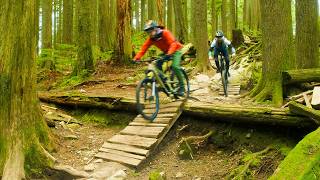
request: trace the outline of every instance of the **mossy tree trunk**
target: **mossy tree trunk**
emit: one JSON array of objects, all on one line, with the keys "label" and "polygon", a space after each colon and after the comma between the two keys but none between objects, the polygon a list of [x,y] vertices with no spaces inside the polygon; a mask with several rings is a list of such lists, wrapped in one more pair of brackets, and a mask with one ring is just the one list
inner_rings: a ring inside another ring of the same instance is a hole
[{"label": "mossy tree trunk", "polygon": [[297,66],[300,68],[314,68],[319,67],[319,49],[317,45],[317,40],[319,39],[318,10],[318,0],[296,0],[296,56]]},{"label": "mossy tree trunk", "polygon": [[228,31],[228,27],[227,22],[228,24],[227,15],[227,0],[222,0],[221,9],[221,18],[222,30],[226,35]]},{"label": "mossy tree trunk", "polygon": [[72,44],[73,30],[73,0],[63,0],[63,29],[62,42],[66,44]]},{"label": "mossy tree trunk", "polygon": [[176,31],[175,35],[178,41],[184,43],[188,41],[188,37],[187,28],[185,24],[184,11],[183,12],[182,0],[174,0],[174,4],[175,22],[175,28],[176,26],[175,33]]},{"label": "mossy tree trunk", "polygon": [[35,15],[36,9],[36,0],[23,1],[19,0],[3,0],[0,4],[0,27],[6,27],[0,29],[0,88],[0,176],[4,180],[21,179],[25,178],[25,172],[30,173],[32,169],[37,169],[38,173],[41,167],[49,165],[49,161],[45,157],[41,145],[47,148],[51,148],[48,128],[41,116],[35,88],[36,74],[35,60],[36,54],[36,19]]},{"label": "mossy tree trunk", "polygon": [[56,37],[57,35],[56,39],[56,43],[62,43],[62,35],[63,31],[62,33],[63,27],[63,12],[62,10],[63,4],[62,0],[58,0],[58,12],[59,16],[57,24],[59,25],[57,25],[57,29],[56,32],[57,30]]},{"label": "mossy tree trunk", "polygon": [[76,75],[80,75],[83,71],[87,71],[90,72],[94,70],[93,60],[92,45],[92,37],[91,39],[92,33],[92,24],[91,15],[92,15],[90,3],[91,3],[91,0],[79,0],[77,4],[78,6],[78,37],[77,35],[78,41],[77,39],[78,45],[78,53],[76,66],[74,70],[74,74]]},{"label": "mossy tree trunk", "polygon": [[159,19],[157,17],[156,1],[158,0],[148,0],[148,5],[147,3],[148,7],[148,20],[155,20]]},{"label": "mossy tree trunk", "polygon": [[163,0],[163,8],[164,6],[163,10],[162,14],[163,12],[163,25],[166,26],[167,24],[167,3],[168,5],[167,0]]},{"label": "mossy tree trunk", "polygon": [[117,0],[117,24],[116,28],[117,38],[115,49],[115,53],[117,61],[123,64],[128,63],[131,59],[132,48],[131,37],[130,13],[131,11],[131,0]]},{"label": "mossy tree trunk", "polygon": [[243,14],[242,19],[242,29],[243,31],[246,30],[247,20],[247,10],[246,12],[247,6],[247,1],[249,0],[243,0],[243,10],[242,8],[243,13],[242,16]]},{"label": "mossy tree trunk", "polygon": [[193,43],[197,51],[197,60],[196,58],[197,66],[197,71],[202,72],[206,73],[208,69],[208,40],[207,19],[207,2],[202,0],[192,0],[192,19]]},{"label": "mossy tree trunk", "polygon": [[91,22],[92,20],[91,25],[92,26],[91,29],[92,29],[91,31],[92,45],[96,45],[98,44],[98,40],[96,39],[98,39],[97,34],[98,36],[98,0],[91,0],[90,7],[91,5],[91,11],[90,9],[91,15]]},{"label": "mossy tree trunk", "polygon": [[175,23],[174,18],[174,4],[172,0],[168,0],[167,5],[168,5],[167,9],[168,7],[167,14],[167,27],[171,32],[175,32],[174,21]]},{"label": "mossy tree trunk", "polygon": [[104,52],[108,49],[108,37],[109,33],[108,32],[110,29],[108,21],[109,7],[109,0],[99,0],[99,24],[98,22],[99,28],[99,46],[101,51]]},{"label": "mossy tree trunk", "polygon": [[116,16],[117,12],[116,1],[118,0],[109,0],[110,2],[110,9],[109,13],[110,12],[108,16],[108,22],[110,22],[110,25],[108,30],[109,34],[108,43],[110,48],[114,48],[116,41],[116,24],[117,20]]},{"label": "mossy tree trunk", "polygon": [[212,39],[214,38],[217,30],[217,26],[216,17],[217,16],[216,9],[216,0],[211,0],[211,24],[212,30],[211,28],[212,34],[211,32],[212,38]]},{"label": "mossy tree trunk", "polygon": [[229,20],[230,24],[229,22],[228,35],[228,36],[231,40],[232,38],[232,30],[234,30],[236,26],[235,27],[236,11],[236,4],[235,0],[229,0],[230,17]]},{"label": "mossy tree trunk", "polygon": [[43,48],[52,48],[52,0],[42,0],[42,6],[43,10],[42,19],[43,19],[42,28],[43,46]]},{"label": "mossy tree trunk", "polygon": [[274,105],[279,106],[282,104],[283,100],[282,77],[281,73],[283,70],[287,70],[294,66],[295,64],[293,57],[293,46],[291,10],[291,0],[270,0],[268,1],[260,0],[262,13],[262,45],[263,47],[262,52],[263,60],[262,75],[257,85],[251,92],[250,96],[254,98],[257,101],[263,101],[267,99],[272,99]]},{"label": "mossy tree trunk", "polygon": [[136,22],[135,26],[135,30],[138,31],[140,27],[140,0],[136,0],[135,2],[135,6],[134,9]]}]

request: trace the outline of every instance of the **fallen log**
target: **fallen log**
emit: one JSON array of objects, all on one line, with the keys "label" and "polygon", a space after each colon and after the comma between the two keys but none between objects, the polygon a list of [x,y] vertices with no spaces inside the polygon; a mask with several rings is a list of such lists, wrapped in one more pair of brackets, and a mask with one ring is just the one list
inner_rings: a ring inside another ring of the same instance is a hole
[{"label": "fallen log", "polygon": [[[212,104],[200,102],[188,102],[185,106],[183,113],[187,115],[191,115],[195,117],[201,117],[230,122],[235,122],[244,123],[277,125],[290,126],[307,127],[311,127],[315,126],[315,123],[307,117],[303,116],[297,115],[290,113],[288,108],[279,109],[270,107],[252,106],[231,105],[219,104]],[[52,96],[48,95],[42,96],[40,93],[39,96],[40,100],[48,103],[52,103],[65,106],[91,108],[103,108],[111,110],[120,110],[131,111],[136,113],[136,107],[134,99],[128,99],[116,97],[98,96],[66,96],[62,95],[60,96],[54,95]]]},{"label": "fallen log", "polygon": [[309,134],[297,144],[295,148],[289,152],[288,156],[282,161],[269,180],[286,179],[318,179],[320,176],[320,128]]},{"label": "fallen log", "polygon": [[320,125],[320,111],[309,108],[301,104],[294,102],[290,102],[289,104],[289,108],[291,112],[296,114],[299,115],[305,116],[311,118],[316,124]]},{"label": "fallen log", "polygon": [[215,104],[215,105],[205,103],[195,102],[191,103],[187,103],[183,112],[188,115],[196,116],[200,117],[209,118],[216,120],[235,122],[263,124],[293,126],[304,127],[312,126],[316,125],[311,120],[306,117],[290,113],[287,108],[283,109],[279,109],[270,107],[263,107],[255,106],[257,107],[252,106],[250,107],[246,106],[234,105],[219,105]]},{"label": "fallen log", "polygon": [[284,84],[292,84],[308,82],[320,82],[320,68],[315,68],[313,69],[307,69],[291,70],[285,71],[282,73],[283,79]]},{"label": "fallen log", "polygon": [[312,98],[311,104],[313,108],[318,109],[320,109],[320,86],[316,86],[318,87],[314,87]]}]

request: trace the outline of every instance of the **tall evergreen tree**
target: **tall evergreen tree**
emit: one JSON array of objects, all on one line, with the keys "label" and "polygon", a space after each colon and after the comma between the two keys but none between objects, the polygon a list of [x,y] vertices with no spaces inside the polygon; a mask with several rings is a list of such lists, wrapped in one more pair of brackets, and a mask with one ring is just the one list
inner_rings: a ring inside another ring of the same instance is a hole
[{"label": "tall evergreen tree", "polygon": [[175,23],[174,18],[174,5],[172,0],[168,0],[167,5],[168,5],[167,9],[168,7],[167,14],[167,28],[173,32],[175,32],[174,21]]},{"label": "tall evergreen tree", "polygon": [[93,63],[92,42],[92,21],[91,17],[92,13],[91,10],[92,10],[90,5],[92,0],[78,0],[77,4],[78,20],[78,33],[77,37],[78,47],[78,53],[76,66],[74,70],[74,74],[79,75],[85,70],[88,71],[93,71],[94,69]]},{"label": "tall evergreen tree", "polygon": [[216,15],[217,17],[216,10],[216,0],[211,0],[211,23],[212,29],[211,31],[212,39],[214,38],[217,30],[217,25],[216,18],[217,20]]},{"label": "tall evergreen tree", "polygon": [[136,0],[134,9],[135,15],[136,24],[135,27],[137,31],[140,27],[140,11],[139,13],[140,9],[140,0]]},{"label": "tall evergreen tree", "polygon": [[71,44],[74,42],[72,41],[73,35],[73,0],[63,0],[63,29],[62,42],[66,44]]},{"label": "tall evergreen tree", "polygon": [[207,19],[207,2],[202,0],[192,0],[192,25],[193,39],[193,43],[197,51],[197,60],[196,58],[197,63],[197,67],[198,71],[206,73],[207,72],[208,60],[208,40]]},{"label": "tall evergreen tree", "polygon": [[146,16],[146,0],[141,0],[141,29],[143,29],[147,19]]},{"label": "tall evergreen tree", "polygon": [[52,48],[52,0],[42,0],[43,16],[43,22],[42,26],[43,48]]},{"label": "tall evergreen tree", "polygon": [[228,26],[227,11],[227,0],[222,0],[221,9],[221,17],[222,31],[227,34],[228,30]]},{"label": "tall evergreen tree", "polygon": [[262,25],[262,44],[263,48],[262,50],[263,62],[262,75],[256,87],[252,90],[251,95],[257,101],[262,101],[266,99],[271,98],[273,102],[276,106],[282,105],[283,100],[282,77],[281,73],[283,70],[287,70],[295,66],[295,62],[293,58],[293,39],[292,30],[291,7],[291,0],[260,0],[261,5]]},{"label": "tall evergreen tree", "polygon": [[157,14],[156,1],[158,0],[148,0],[148,5],[147,3],[148,7],[148,19],[151,20],[157,20],[157,16],[156,12]]},{"label": "tall evergreen tree", "polygon": [[99,33],[99,46],[101,51],[106,51],[108,48],[108,32],[110,29],[108,22],[109,6],[109,0],[99,0],[99,22],[98,24],[99,28],[98,27]]},{"label": "tall evergreen tree", "polygon": [[163,0],[157,0],[157,12],[158,16],[157,21],[158,19],[158,24],[163,25],[164,25],[164,16],[163,11],[164,7],[163,4]]},{"label": "tall evergreen tree", "polygon": [[36,8],[36,0],[20,1],[22,0],[2,0],[0,4],[0,84],[0,175],[3,180],[16,180],[25,179],[25,172],[31,172],[35,169],[41,167],[48,166],[49,162],[44,155],[44,151],[42,147],[51,148],[49,140],[48,128],[41,115],[38,102],[35,85],[36,81],[36,68],[35,64],[36,50]]},{"label": "tall evergreen tree", "polygon": [[128,63],[131,59],[132,48],[131,37],[130,15],[131,7],[130,8],[131,3],[130,0],[117,0],[117,24],[116,28],[117,38],[115,49],[115,54],[117,59],[122,63]]},{"label": "tall evergreen tree", "polygon": [[296,0],[296,58],[297,64],[299,68],[314,68],[319,67],[319,52],[317,44],[319,38],[318,11],[318,0]]},{"label": "tall evergreen tree", "polygon": [[175,33],[177,40],[178,40],[183,43],[188,41],[188,37],[187,28],[185,24],[184,12],[183,12],[182,0],[175,0],[174,2],[175,24]]}]

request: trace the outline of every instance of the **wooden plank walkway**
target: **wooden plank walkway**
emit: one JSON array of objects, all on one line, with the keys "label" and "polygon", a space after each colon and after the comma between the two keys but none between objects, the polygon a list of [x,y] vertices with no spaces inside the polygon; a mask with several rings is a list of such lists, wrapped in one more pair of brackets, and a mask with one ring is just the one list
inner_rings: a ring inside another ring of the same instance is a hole
[{"label": "wooden plank walkway", "polygon": [[[228,84],[228,95],[240,95],[240,84]],[[222,86],[220,86],[219,91],[219,95],[224,95],[224,91]]]},{"label": "wooden plank walkway", "polygon": [[152,122],[145,120],[140,114],[126,127],[117,134],[107,140],[99,150],[99,151],[94,157],[99,158],[109,161],[113,161],[136,168],[140,166],[147,158],[154,151],[164,138],[183,111],[183,107],[185,103],[185,100],[176,100],[178,101],[171,102],[164,104],[160,104],[160,109],[157,118]]}]

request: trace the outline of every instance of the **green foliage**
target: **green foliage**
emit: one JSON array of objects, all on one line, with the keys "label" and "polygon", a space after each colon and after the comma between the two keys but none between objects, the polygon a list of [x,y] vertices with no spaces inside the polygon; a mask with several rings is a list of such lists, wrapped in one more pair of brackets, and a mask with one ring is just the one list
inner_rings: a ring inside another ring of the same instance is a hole
[{"label": "green foliage", "polygon": [[86,70],[83,70],[78,76],[74,76],[72,75],[68,77],[64,78],[58,87],[59,88],[63,89],[69,87],[73,87],[85,81],[89,78],[90,74],[91,73]]},{"label": "green foliage", "polygon": [[152,171],[149,175],[149,180],[164,180],[164,179],[161,175],[159,170],[156,170]]}]

